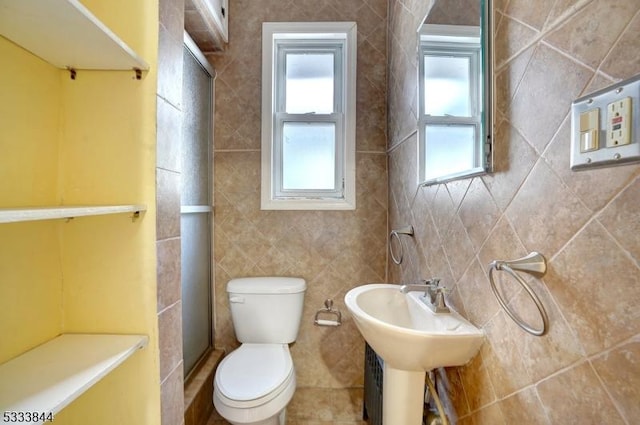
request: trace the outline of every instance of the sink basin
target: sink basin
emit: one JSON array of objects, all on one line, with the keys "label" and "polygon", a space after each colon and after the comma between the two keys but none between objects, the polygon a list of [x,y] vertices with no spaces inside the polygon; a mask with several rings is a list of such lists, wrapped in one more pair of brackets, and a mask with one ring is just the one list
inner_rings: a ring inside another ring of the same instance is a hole
[{"label": "sink basin", "polygon": [[428,371],[440,367],[464,365],[478,352],[483,340],[483,332],[455,312],[434,314],[420,298],[425,294],[418,292],[400,293],[400,285],[388,284],[367,284],[350,290],[345,297],[345,303],[362,335],[381,358],[395,368],[410,371]]},{"label": "sink basin", "polygon": [[384,361],[383,378],[383,425],[417,425],[422,423],[422,407],[426,371],[441,367],[463,365],[476,355],[483,341],[484,333],[455,312],[434,314],[421,299],[423,292],[411,292],[404,294],[400,292],[400,285],[376,283],[361,286],[351,289],[345,296],[345,303],[363,337]]}]

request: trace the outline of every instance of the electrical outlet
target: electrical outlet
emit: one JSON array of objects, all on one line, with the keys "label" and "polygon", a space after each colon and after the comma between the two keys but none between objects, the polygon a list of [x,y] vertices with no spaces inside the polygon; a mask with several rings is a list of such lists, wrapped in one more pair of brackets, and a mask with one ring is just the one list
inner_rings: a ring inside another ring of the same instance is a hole
[{"label": "electrical outlet", "polygon": [[630,96],[611,103],[607,105],[607,121],[606,144],[608,148],[630,144],[631,140],[632,100]]}]

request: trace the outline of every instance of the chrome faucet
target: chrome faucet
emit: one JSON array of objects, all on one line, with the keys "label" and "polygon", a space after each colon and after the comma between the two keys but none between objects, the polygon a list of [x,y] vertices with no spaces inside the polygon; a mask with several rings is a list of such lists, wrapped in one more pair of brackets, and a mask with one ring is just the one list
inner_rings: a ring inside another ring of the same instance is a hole
[{"label": "chrome faucet", "polygon": [[427,294],[429,295],[429,302],[431,302],[426,305],[435,313],[450,313],[450,310],[446,303],[444,295],[448,289],[446,287],[440,286],[440,279],[436,278],[429,281],[431,282],[426,295],[425,293],[425,299]]},{"label": "chrome faucet", "polygon": [[435,313],[449,313],[450,310],[446,303],[444,295],[448,288],[440,286],[440,278],[433,278],[428,280],[422,280],[415,284],[408,284],[400,286],[400,293],[406,293],[416,291],[420,292],[424,291],[424,295],[419,298]]},{"label": "chrome faucet", "polygon": [[406,284],[401,286],[400,288],[400,292],[404,294],[408,293],[409,292],[424,292],[424,296],[426,297],[429,288],[428,287],[430,281],[425,280],[421,280],[416,283],[412,284]]}]

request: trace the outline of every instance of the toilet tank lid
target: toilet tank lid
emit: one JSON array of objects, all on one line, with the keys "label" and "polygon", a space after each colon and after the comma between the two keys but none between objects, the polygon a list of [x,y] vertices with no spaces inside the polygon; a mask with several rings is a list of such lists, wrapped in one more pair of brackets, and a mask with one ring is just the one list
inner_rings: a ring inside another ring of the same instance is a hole
[{"label": "toilet tank lid", "polygon": [[227,285],[227,293],[258,294],[274,294],[297,293],[306,291],[306,283],[304,279],[292,277],[248,277],[244,278],[238,278],[230,280]]}]

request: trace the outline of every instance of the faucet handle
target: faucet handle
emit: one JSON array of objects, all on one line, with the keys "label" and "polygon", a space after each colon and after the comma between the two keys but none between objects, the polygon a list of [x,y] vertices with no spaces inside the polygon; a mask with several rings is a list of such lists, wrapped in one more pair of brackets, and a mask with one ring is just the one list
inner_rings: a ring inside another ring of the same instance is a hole
[{"label": "faucet handle", "polygon": [[444,286],[438,286],[440,279],[437,279],[437,283],[433,290],[433,294],[431,300],[433,308],[436,313],[448,313],[451,311],[447,305],[445,298],[445,294],[446,294],[452,291]]},{"label": "faucet handle", "polygon": [[450,310],[446,303],[444,294],[447,292],[447,288],[439,287],[436,292],[435,297],[432,303],[436,313],[446,313],[450,312]]},{"label": "faucet handle", "polygon": [[449,294],[451,291],[452,290],[448,288],[443,286],[437,286],[439,287],[435,288],[435,293],[437,294],[441,294],[444,296],[445,294]]},{"label": "faucet handle", "polygon": [[432,287],[433,289],[440,288],[440,283],[441,279],[439,278],[431,278],[426,281],[426,284]]}]

